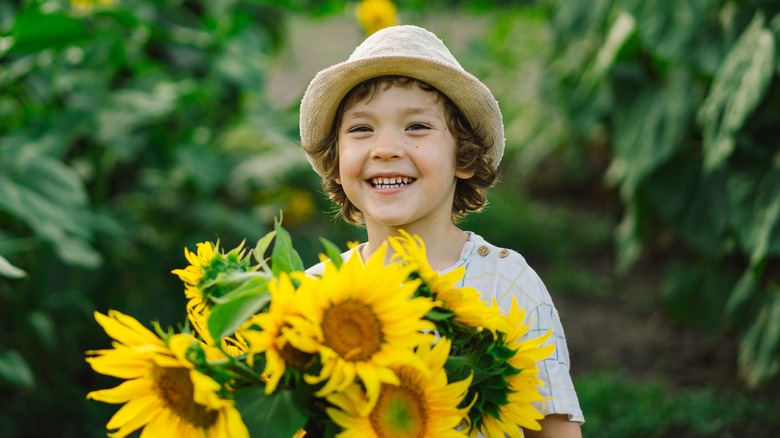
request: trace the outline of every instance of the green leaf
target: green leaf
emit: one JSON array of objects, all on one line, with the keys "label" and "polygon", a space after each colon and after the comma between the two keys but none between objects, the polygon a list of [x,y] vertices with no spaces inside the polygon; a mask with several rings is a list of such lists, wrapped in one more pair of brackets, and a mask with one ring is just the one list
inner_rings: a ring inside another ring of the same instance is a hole
[{"label": "green leaf", "polygon": [[22,138],[5,154],[13,159],[8,162],[9,173],[0,175],[0,209],[24,222],[43,240],[52,244],[57,255],[68,264],[90,268],[100,265],[103,257],[89,244],[96,218],[89,207],[88,198],[83,181],[73,169],[57,159],[50,157],[40,144],[28,138]]},{"label": "green leaf", "polygon": [[86,27],[81,20],[57,12],[44,14],[29,7],[18,14],[12,32],[14,39],[13,44],[8,53],[29,53],[41,51],[47,49],[59,49],[76,43],[86,39],[89,35]]},{"label": "green leaf", "polygon": [[281,225],[281,221],[275,221],[276,238],[272,252],[272,270],[275,277],[282,273],[287,273],[304,270],[304,266],[301,258],[293,246],[291,236]]},{"label": "green leaf", "polygon": [[767,321],[764,332],[762,342],[759,347],[757,361],[759,367],[763,372],[763,377],[768,377],[776,373],[780,366],[780,290],[775,289],[772,294],[770,293],[768,302],[763,310],[767,316]]},{"label": "green leaf", "polygon": [[594,87],[606,74],[612,66],[620,51],[625,44],[636,33],[636,22],[633,16],[625,11],[621,11],[616,17],[609,30],[601,47],[593,60],[593,62],[583,76],[587,85]]},{"label": "green leaf", "polygon": [[659,94],[657,87],[650,87],[642,91],[626,110],[615,112],[615,151],[607,176],[614,183],[619,183],[624,200],[631,198],[637,188],[647,176],[666,162],[680,147],[688,121],[691,80],[684,71],[677,71],[670,74]]},{"label": "green leaf", "polygon": [[621,273],[625,273],[630,266],[640,258],[642,248],[641,233],[643,222],[643,218],[641,206],[634,200],[627,202],[623,218],[616,228],[615,236],[617,249],[617,268]]},{"label": "green leaf", "polygon": [[227,336],[231,336],[240,325],[247,320],[270,302],[271,298],[268,291],[263,291],[253,295],[243,296],[223,304],[219,304],[213,307],[211,314],[208,319],[208,330],[212,337],[215,341]]},{"label": "green leaf", "polygon": [[750,256],[751,264],[755,265],[762,262],[767,256],[780,254],[780,170],[772,170],[761,178],[757,178],[752,172],[748,171],[738,174],[732,174],[727,187],[729,199],[733,206],[734,222],[740,244]]},{"label": "green leaf", "polygon": [[718,14],[721,4],[720,0],[696,0],[675,3],[673,7],[661,7],[653,2],[637,1],[630,5],[620,2],[625,6],[632,7],[632,13],[636,16],[637,30],[644,44],[656,59],[668,59],[675,61],[690,62],[692,48],[697,49],[695,37],[702,32],[702,26],[707,24],[707,20]]},{"label": "green leaf", "polygon": [[721,246],[724,238],[732,224],[732,211],[726,192],[726,184],[723,172],[702,172],[700,160],[677,157],[647,178],[640,189],[640,196],[650,204],[653,212],[662,218],[666,225],[675,231],[681,240],[706,254],[717,256],[722,250]]},{"label": "green leaf", "polygon": [[764,98],[764,94],[775,72],[775,38],[771,31],[764,27],[764,15],[758,12],[729,52],[717,72],[708,95],[698,110],[697,119],[703,130],[703,147],[705,154],[705,169],[712,170],[721,167],[735,149],[736,137],[753,111]]},{"label": "green leaf", "polygon": [[258,240],[256,245],[253,251],[253,256],[258,263],[262,265],[266,264],[265,254],[271,242],[274,238],[277,232],[273,231],[270,231],[264,236]]},{"label": "green leaf", "polygon": [[736,281],[735,275],[724,269],[716,262],[702,262],[700,263],[684,263],[674,267],[664,274],[664,280],[662,286],[662,295],[668,314],[680,322],[692,323],[704,328],[715,330],[723,325],[724,317],[724,305]]},{"label": "green leaf", "polygon": [[211,299],[220,304],[226,303],[230,301],[247,296],[256,295],[267,290],[268,277],[253,271],[251,272],[237,272],[228,274],[220,273],[214,281],[204,284],[204,287],[220,284],[228,288],[237,285],[231,290],[222,296],[216,297],[212,296]]},{"label": "green leaf", "polygon": [[333,262],[336,267],[340,267],[344,261],[341,256],[342,252],[340,248],[335,244],[324,237],[320,237],[319,239],[325,250],[325,255]]},{"label": "green leaf", "polygon": [[289,438],[305,426],[309,416],[297,401],[296,394],[291,390],[277,389],[272,395],[266,395],[263,387],[249,387],[236,392],[235,398],[236,406],[251,436],[267,438]]},{"label": "green leaf", "polygon": [[780,310],[780,292],[776,288],[765,296],[760,306],[760,310],[754,317],[749,328],[742,335],[739,346],[739,360],[740,368],[747,371],[747,384],[753,388],[773,375],[780,369]]},{"label": "green leaf", "polygon": [[0,351],[0,385],[29,389],[35,386],[35,377],[29,365],[22,355],[16,349],[5,349]]},{"label": "green leaf", "polygon": [[27,277],[27,273],[23,270],[17,267],[12,264],[4,257],[0,254],[0,276],[3,276],[7,278],[17,279]]},{"label": "green leaf", "polygon": [[725,310],[730,319],[734,321],[736,326],[740,328],[749,324],[754,312],[748,307],[757,296],[760,271],[759,267],[750,267],[744,271],[741,277],[736,283],[730,293],[725,305]]}]

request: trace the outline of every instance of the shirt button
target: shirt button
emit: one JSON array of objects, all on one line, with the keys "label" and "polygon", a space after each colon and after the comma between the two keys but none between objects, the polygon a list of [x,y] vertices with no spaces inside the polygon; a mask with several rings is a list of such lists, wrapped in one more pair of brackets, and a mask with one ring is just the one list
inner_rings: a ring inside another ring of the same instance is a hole
[{"label": "shirt button", "polygon": [[478,250],[479,255],[484,257],[484,256],[488,255],[489,251],[490,251],[488,247],[486,246],[481,246]]},{"label": "shirt button", "polygon": [[509,255],[509,251],[506,249],[501,249],[499,252],[499,256],[500,258],[504,258],[508,256]]}]

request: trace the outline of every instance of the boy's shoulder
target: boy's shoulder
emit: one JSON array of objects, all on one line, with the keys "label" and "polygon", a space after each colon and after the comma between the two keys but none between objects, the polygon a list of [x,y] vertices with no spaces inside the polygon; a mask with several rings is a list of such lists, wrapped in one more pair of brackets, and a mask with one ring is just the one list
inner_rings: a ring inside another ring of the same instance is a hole
[{"label": "boy's shoulder", "polygon": [[[316,264],[305,270],[306,274],[319,277],[323,274],[324,270],[325,262],[320,262]],[[355,252],[357,249],[358,251],[362,244],[346,251],[341,254],[342,261],[347,261]]]},{"label": "boy's shoulder", "polygon": [[527,265],[526,259],[518,252],[510,248],[496,246],[486,240],[478,234],[469,231],[470,237],[467,246],[464,250],[463,255],[463,259],[468,262],[474,263],[474,262],[492,265],[507,268],[511,267],[516,268]]}]

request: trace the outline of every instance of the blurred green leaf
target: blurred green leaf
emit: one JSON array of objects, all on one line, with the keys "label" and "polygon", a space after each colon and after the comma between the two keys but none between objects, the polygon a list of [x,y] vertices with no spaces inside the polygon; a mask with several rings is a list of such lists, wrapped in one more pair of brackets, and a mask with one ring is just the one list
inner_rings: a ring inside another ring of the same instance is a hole
[{"label": "blurred green leaf", "polygon": [[697,119],[703,130],[703,146],[705,153],[705,168],[711,170],[721,167],[734,150],[737,135],[753,111],[760,103],[775,71],[775,38],[771,31],[764,27],[764,15],[759,11],[732,48],[716,74],[707,97],[698,110]]},{"label": "blurred green leaf", "polygon": [[591,65],[584,75],[587,85],[594,87],[597,82],[601,80],[612,67],[620,51],[634,34],[636,30],[636,21],[634,17],[625,11],[620,11],[612,23],[608,31],[602,44],[593,60]]},{"label": "blurred green leaf", "polygon": [[0,209],[25,222],[41,237],[53,245],[57,253],[65,261],[76,266],[95,267],[101,263],[101,255],[88,244],[92,234],[92,214],[89,209],[87,195],[82,181],[72,169],[61,162],[43,154],[36,154],[37,146],[32,142],[17,149],[18,153],[13,155],[13,150],[4,151],[6,156],[12,157],[13,161],[0,165],[10,171],[0,177]]},{"label": "blurred green leaf", "polygon": [[28,8],[21,11],[17,16],[12,30],[13,44],[8,53],[17,54],[38,52],[45,49],[59,49],[82,41],[89,36],[87,29],[82,21],[59,12],[43,13],[32,8]]},{"label": "blurred green leaf", "polygon": [[672,267],[664,276],[662,287],[662,296],[670,315],[677,320],[689,322],[710,330],[717,330],[722,326],[725,318],[724,311],[724,305],[736,280],[733,274],[719,267],[717,261],[710,261],[693,264],[687,263]]},{"label": "blurred green leaf", "polygon": [[706,174],[701,170],[701,162],[679,159],[668,164],[643,180],[642,194],[669,228],[675,231],[680,239],[708,254],[715,254],[719,252],[723,237],[732,223],[732,213],[726,193],[723,175],[717,172]]},{"label": "blurred green leaf", "polygon": [[51,315],[40,311],[32,311],[27,316],[27,321],[29,328],[33,334],[35,334],[37,343],[49,351],[52,351],[57,343],[57,338],[56,329]]},{"label": "blurred green leaf", "polygon": [[289,438],[295,435],[306,423],[308,416],[296,402],[294,393],[290,390],[278,389],[271,395],[266,395],[263,387],[250,387],[236,392],[235,398],[236,406],[249,431],[250,436],[269,438]]},{"label": "blurred green leaf", "polygon": [[4,349],[0,351],[0,384],[6,386],[29,389],[35,386],[35,378],[31,368],[22,355],[16,349]]},{"label": "blurred green leaf", "polygon": [[780,365],[780,291],[776,288],[766,295],[758,313],[752,321],[751,325],[742,337],[739,347],[739,360],[741,368],[747,371],[747,381],[749,386],[755,387],[777,372]]},{"label": "blurred green leaf", "polygon": [[705,22],[718,13],[719,0],[692,0],[677,3],[672,6],[661,6],[652,2],[640,1],[627,2],[629,7],[636,18],[637,29],[644,43],[652,52],[656,58],[671,61],[684,60],[692,56],[693,43],[696,34],[706,31],[702,28],[707,23]]},{"label": "blurred green leaf", "polygon": [[239,297],[228,302],[214,306],[208,320],[208,330],[215,342],[224,337],[233,335],[237,328],[252,315],[256,313],[270,302],[271,298],[266,289],[261,290],[256,290],[256,293]]},{"label": "blurred green leaf", "polygon": [[0,275],[1,275],[7,278],[17,279],[27,277],[27,273],[23,270],[17,267],[12,264],[4,257],[0,254]]},{"label": "blurred green leaf", "polygon": [[304,271],[304,266],[302,260],[293,246],[291,236],[281,225],[281,221],[275,219],[275,224],[276,238],[272,252],[272,261],[271,265],[274,276],[278,276],[282,273],[289,273],[297,271]]},{"label": "blurred green leaf", "polygon": [[751,172],[738,173],[733,174],[728,185],[729,198],[734,206],[734,224],[741,244],[750,257],[752,264],[760,263],[767,255],[780,255],[780,170],[773,170],[758,180]]},{"label": "blurred green leaf", "polygon": [[761,268],[757,266],[746,269],[733,287],[725,304],[725,309],[730,319],[737,328],[741,329],[747,326],[755,315],[751,308],[758,296],[758,284],[761,273]]},{"label": "blurred green leaf", "polygon": [[325,254],[334,264],[337,268],[340,267],[343,262],[341,257],[342,251],[338,246],[324,237],[320,237],[319,239],[325,250]]},{"label": "blurred green leaf", "polygon": [[689,106],[690,80],[683,71],[677,71],[670,75],[660,92],[654,85],[643,90],[627,110],[615,113],[615,148],[610,168],[607,173],[608,178],[619,181],[622,195],[629,200],[640,183],[665,162],[681,147],[681,142],[688,122]]}]

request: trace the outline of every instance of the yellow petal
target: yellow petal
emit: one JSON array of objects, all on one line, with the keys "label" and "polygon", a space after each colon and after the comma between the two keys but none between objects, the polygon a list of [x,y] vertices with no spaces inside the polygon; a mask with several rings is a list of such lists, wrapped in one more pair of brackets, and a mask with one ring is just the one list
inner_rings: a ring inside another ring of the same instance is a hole
[{"label": "yellow petal", "polygon": [[145,394],[151,394],[153,383],[152,379],[135,379],[126,381],[116,387],[109,389],[99,390],[93,391],[87,394],[87,399],[90,399],[107,403],[115,404],[129,402],[127,401],[139,398]]},{"label": "yellow petal", "polygon": [[144,426],[159,415],[164,415],[164,410],[156,397],[150,396],[132,400],[120,408],[109,421],[107,425],[108,429],[120,429],[111,435],[120,438],[125,436]]},{"label": "yellow petal", "polygon": [[156,335],[133,318],[114,310],[110,310],[107,316],[103,315],[98,312],[94,312],[94,316],[96,320],[110,337],[126,345],[155,344],[161,344],[161,340]]}]

